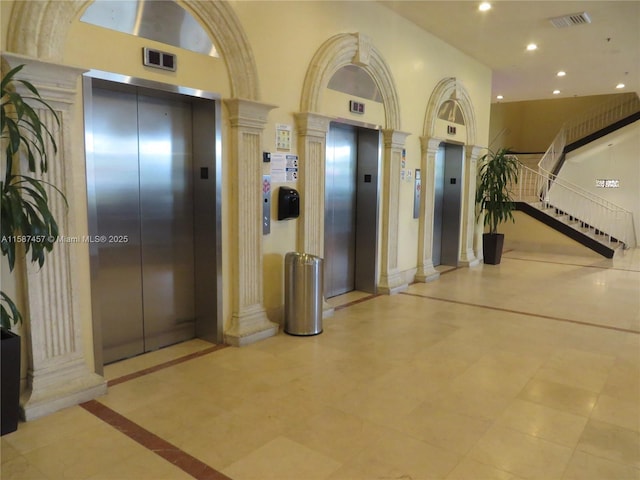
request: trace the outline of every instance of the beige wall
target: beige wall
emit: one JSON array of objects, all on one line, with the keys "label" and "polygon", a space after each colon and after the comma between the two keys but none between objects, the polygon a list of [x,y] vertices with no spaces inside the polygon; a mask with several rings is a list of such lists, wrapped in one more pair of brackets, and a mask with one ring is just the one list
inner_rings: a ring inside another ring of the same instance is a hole
[{"label": "beige wall", "polygon": [[[335,2],[306,2],[237,1],[231,3],[252,49],[257,67],[261,101],[278,106],[270,114],[264,134],[264,151],[275,151],[275,123],[294,125],[293,114],[299,111],[302,87],[310,61],[323,42],[340,33],[360,33],[366,35],[380,52],[392,73],[400,102],[401,130],[411,133],[406,142],[406,169],[420,168],[420,138],[423,134],[425,113],[430,96],[437,83],[444,78],[453,77],[465,88],[473,104],[477,126],[476,143],[481,146],[488,144],[490,105],[491,73],[489,69],[373,1]],[[230,94],[230,83],[224,59],[206,57],[135,37],[80,23],[77,18],[69,26],[63,57],[63,63],[89,69],[98,69],[155,81],[216,92],[226,99]],[[272,212],[271,234],[264,237],[265,306],[272,321],[279,321],[283,299],[283,258],[285,253],[296,249],[296,221],[278,222]],[[404,181],[400,185],[399,252],[399,270],[411,274],[417,266],[418,246],[418,220],[413,218],[413,182]],[[226,260],[235,251],[228,247],[236,242],[228,235],[230,187],[228,157],[224,142],[228,127],[223,109],[223,256]],[[179,55],[177,73],[154,70],[141,66],[141,46],[154,46]],[[321,103],[322,114],[349,119],[347,97],[326,91]],[[366,100],[368,114],[358,120],[378,125],[384,125],[384,116],[379,104]],[[230,262],[225,262],[223,274],[224,318],[230,317]],[[6,28],[12,1],[2,0],[2,44],[6,45]],[[85,199],[79,199],[78,208],[86,210]],[[291,153],[297,153],[295,134]],[[261,166],[263,173],[268,173],[268,166]],[[65,35],[65,28],[57,30]],[[82,143],[81,135],[75,142]]]},{"label": "beige wall", "polygon": [[[270,122],[265,132],[265,150],[275,151],[275,123],[294,124],[293,113],[299,111],[303,81],[311,59],[322,43],[336,34],[358,32],[369,37],[391,70],[399,96],[402,130],[410,133],[406,143],[406,168],[413,171],[420,166],[420,137],[423,133],[425,114],[430,95],[437,83],[445,77],[455,77],[467,90],[473,102],[477,120],[477,143],[487,145],[489,127],[490,91],[491,74],[489,69],[456,50],[375,2],[262,2],[238,1],[233,4],[253,48],[260,77],[261,94],[264,101],[279,105],[270,115]],[[271,234],[265,237],[265,277],[278,280],[265,283],[265,300],[268,311],[276,313],[283,301],[282,284],[282,266],[285,253],[295,249],[295,221],[279,222],[272,217]],[[400,185],[399,269],[408,274],[417,267],[418,233],[418,220],[413,218],[413,181],[404,181]],[[323,95],[320,113],[334,117],[350,119],[376,125],[384,125],[384,112],[380,104],[364,99],[367,115],[361,117],[348,112],[348,100],[355,97],[326,90]]]},{"label": "beige wall", "polygon": [[561,128],[563,123],[600,104],[615,96],[615,94],[545,100],[501,103],[491,104],[490,131],[489,136],[492,150],[502,147],[508,147],[518,152],[545,152]]}]

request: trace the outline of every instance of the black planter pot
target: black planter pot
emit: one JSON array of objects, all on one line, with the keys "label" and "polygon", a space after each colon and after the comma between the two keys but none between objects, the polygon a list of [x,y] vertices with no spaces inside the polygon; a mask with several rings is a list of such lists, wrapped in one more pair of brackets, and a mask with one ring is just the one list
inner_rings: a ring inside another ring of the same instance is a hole
[{"label": "black planter pot", "polygon": [[1,412],[1,436],[10,433],[17,429],[19,414],[20,378],[20,336],[1,328],[0,356],[1,366],[0,386],[1,390],[0,395],[1,403],[0,408]]},{"label": "black planter pot", "polygon": [[483,233],[483,257],[484,255],[483,263],[494,265],[500,264],[504,241],[504,234],[494,233],[496,234],[488,233]]}]

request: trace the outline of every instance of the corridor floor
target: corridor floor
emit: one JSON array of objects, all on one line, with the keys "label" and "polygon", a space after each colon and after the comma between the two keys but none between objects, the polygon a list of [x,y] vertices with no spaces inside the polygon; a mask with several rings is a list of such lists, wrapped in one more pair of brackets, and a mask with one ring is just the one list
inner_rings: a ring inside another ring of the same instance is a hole
[{"label": "corridor floor", "polygon": [[608,480],[640,479],[640,248],[613,260],[509,251],[500,265],[449,270],[433,283],[411,285],[406,292],[391,296],[353,296],[324,322],[324,333],[313,337],[277,336],[243,348],[214,348],[206,342],[195,340],[106,367],[105,375],[113,382],[106,396],[19,426],[17,431],[1,438],[3,480],[50,479],[254,479],[258,480],[355,479],[551,479]]}]

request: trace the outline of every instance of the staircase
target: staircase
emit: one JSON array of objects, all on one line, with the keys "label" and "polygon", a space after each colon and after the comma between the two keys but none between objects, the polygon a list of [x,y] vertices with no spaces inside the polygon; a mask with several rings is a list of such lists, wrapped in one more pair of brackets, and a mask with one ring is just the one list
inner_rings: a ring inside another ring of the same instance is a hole
[{"label": "staircase", "polygon": [[517,209],[548,225],[607,258],[611,258],[621,249],[632,248],[637,245],[632,213],[578,186],[558,178],[557,174],[561,167],[566,153],[616,129],[640,119],[640,101],[635,93],[621,96],[565,124],[538,164],[537,170],[520,162],[518,183],[511,188]]}]

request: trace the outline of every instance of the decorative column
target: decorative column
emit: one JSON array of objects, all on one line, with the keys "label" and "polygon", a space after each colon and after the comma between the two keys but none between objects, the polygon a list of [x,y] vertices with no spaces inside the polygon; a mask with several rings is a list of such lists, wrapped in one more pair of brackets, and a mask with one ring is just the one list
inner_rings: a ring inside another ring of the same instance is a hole
[{"label": "decorative column", "polygon": [[[304,112],[295,114],[295,118],[298,137],[298,148],[300,172],[299,181],[301,208],[301,214],[298,219],[297,240],[297,247],[298,251],[324,257],[324,234],[326,159],[326,144],[331,118],[317,113]],[[334,310],[323,298],[323,317],[330,316]]]},{"label": "decorative column", "polygon": [[[92,371],[93,358],[84,352],[82,328],[91,325],[91,318],[83,318],[82,302],[89,301],[83,293],[82,283],[89,281],[88,263],[82,268],[79,258],[88,257],[88,245],[58,242],[47,258],[42,269],[30,262],[17,267],[26,269],[26,300],[29,312],[25,316],[26,346],[29,363],[27,371],[26,385],[21,395],[21,414],[27,421],[106,394],[106,380]],[[46,63],[17,55],[3,54],[3,58],[13,67],[26,64],[18,77],[34,84],[46,102],[55,110],[60,122],[59,127],[50,111],[35,102],[32,106],[52,133],[58,147],[56,155],[49,146],[49,166],[45,179],[65,193],[67,204],[52,188],[48,188],[49,206],[58,223],[61,237],[86,234],[86,226],[77,223],[76,219],[86,217],[85,192],[81,185],[74,184],[75,171],[83,166],[82,145],[82,117],[73,113],[79,102],[77,87],[83,70]],[[17,88],[30,95],[22,86],[17,84]]]},{"label": "decorative column", "polygon": [[435,194],[435,159],[440,144],[442,140],[438,138],[428,137],[421,137],[421,168],[423,173],[422,190],[420,201],[419,231],[418,248],[418,267],[415,280],[421,282],[427,282],[435,280],[441,275],[434,267],[433,262],[433,226]]},{"label": "decorative column", "polygon": [[381,293],[392,294],[407,289],[408,286],[398,269],[398,247],[400,178],[402,153],[408,133],[391,129],[383,129],[384,152],[383,159],[384,165],[382,219],[382,239],[381,250],[382,256],[378,289]]},{"label": "decorative column", "polygon": [[476,211],[475,199],[476,189],[477,161],[482,148],[474,145],[467,145],[465,148],[464,188],[462,201],[463,213],[463,218],[461,236],[461,241],[460,264],[471,267],[479,264],[479,260],[474,253],[474,243]]},{"label": "decorative column", "polygon": [[297,247],[300,252],[309,253],[320,257],[324,257],[324,229],[326,141],[331,118],[315,113],[299,113],[295,115],[298,138],[298,148],[300,172],[299,185],[301,196],[301,214],[298,220]]},{"label": "decorative column", "polygon": [[243,346],[274,335],[278,332],[278,325],[268,320],[263,303],[263,259],[262,226],[262,135],[269,111],[276,106],[248,100],[234,98],[223,100],[229,114],[230,129],[229,146],[231,189],[230,207],[231,227],[232,297],[232,318],[224,333],[225,342],[234,346]]}]

